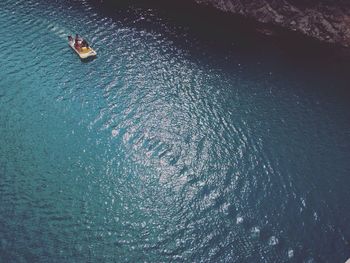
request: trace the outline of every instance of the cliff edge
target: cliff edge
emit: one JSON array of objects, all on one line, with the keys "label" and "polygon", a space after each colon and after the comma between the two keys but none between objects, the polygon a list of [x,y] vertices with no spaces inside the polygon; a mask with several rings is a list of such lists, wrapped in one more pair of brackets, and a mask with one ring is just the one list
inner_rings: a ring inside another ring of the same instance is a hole
[{"label": "cliff edge", "polygon": [[340,45],[346,47],[350,47],[350,1],[346,0],[257,0],[193,0],[198,4],[211,6],[222,11],[254,19],[261,23],[280,26],[291,30],[296,31],[313,38],[321,41]]}]

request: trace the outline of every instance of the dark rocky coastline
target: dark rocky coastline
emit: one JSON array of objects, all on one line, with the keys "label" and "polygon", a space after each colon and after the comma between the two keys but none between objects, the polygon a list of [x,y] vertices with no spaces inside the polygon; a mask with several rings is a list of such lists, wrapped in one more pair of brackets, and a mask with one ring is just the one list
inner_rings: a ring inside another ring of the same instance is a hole
[{"label": "dark rocky coastline", "polygon": [[[327,43],[332,43],[347,47],[350,47],[350,2],[346,1],[304,0],[252,0],[195,0],[197,3],[209,5],[225,12],[236,14],[251,18],[267,25],[270,24],[277,25],[303,34]],[[263,29],[268,33],[271,31],[268,29]]]},{"label": "dark rocky coastline", "polygon": [[[346,0],[275,0],[180,0],[175,1],[169,0],[151,0],[147,1],[137,0],[100,0],[95,2],[120,6],[133,4],[147,6],[153,6],[157,5],[171,9],[176,9],[178,13],[188,17],[188,12],[192,12],[192,17],[203,16],[203,10],[210,10],[214,13],[218,12],[222,12],[222,16],[231,16],[233,20],[240,20],[239,25],[231,23],[230,25],[236,30],[240,26],[254,28],[261,33],[267,35],[280,35],[281,33],[285,36],[290,32],[296,36],[299,34],[308,38],[316,40],[321,42],[343,47],[350,47],[350,2]],[[210,16],[204,17],[207,24],[209,20],[216,24],[215,17]],[[204,11],[204,15],[208,15],[208,11]],[[241,22],[244,21],[244,26]]]}]

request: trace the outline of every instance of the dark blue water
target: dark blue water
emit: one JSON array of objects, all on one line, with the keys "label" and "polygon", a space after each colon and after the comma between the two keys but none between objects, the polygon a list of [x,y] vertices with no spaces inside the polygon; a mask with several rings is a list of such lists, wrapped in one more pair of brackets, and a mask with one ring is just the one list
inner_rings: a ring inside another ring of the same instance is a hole
[{"label": "dark blue water", "polygon": [[[297,58],[270,43],[233,42],[220,48],[191,34],[191,29],[178,29],[151,9],[125,10],[110,16],[83,0],[51,2],[40,0],[19,1],[1,0],[0,8],[0,262],[344,262],[350,255],[350,142],[349,79],[346,69],[339,70],[323,60]],[[86,37],[98,53],[98,58],[85,64],[67,47],[66,36],[77,32]]]}]

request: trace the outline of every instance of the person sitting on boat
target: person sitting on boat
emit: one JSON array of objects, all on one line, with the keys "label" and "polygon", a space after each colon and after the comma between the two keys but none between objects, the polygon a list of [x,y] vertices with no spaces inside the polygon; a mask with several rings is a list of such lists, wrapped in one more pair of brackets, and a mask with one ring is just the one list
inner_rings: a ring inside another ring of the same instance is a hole
[{"label": "person sitting on boat", "polygon": [[81,39],[79,35],[77,34],[76,33],[75,40],[77,42],[81,41]]},{"label": "person sitting on boat", "polygon": [[68,41],[71,42],[73,41],[72,35],[71,37],[69,34],[68,39]]},{"label": "person sitting on boat", "polygon": [[89,48],[89,44],[88,43],[84,38],[81,44],[82,48],[83,47]]},{"label": "person sitting on boat", "polygon": [[75,49],[80,50],[81,46],[79,42],[80,41],[75,40],[75,41],[74,45]]}]

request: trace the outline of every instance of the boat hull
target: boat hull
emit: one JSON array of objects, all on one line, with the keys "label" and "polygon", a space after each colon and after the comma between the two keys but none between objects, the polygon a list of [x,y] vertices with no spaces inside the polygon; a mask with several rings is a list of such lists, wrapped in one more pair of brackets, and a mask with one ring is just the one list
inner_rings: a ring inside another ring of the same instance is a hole
[{"label": "boat hull", "polygon": [[85,59],[89,58],[96,57],[97,54],[95,50],[94,50],[90,47],[85,50],[81,51],[77,50],[74,45],[74,41],[69,41],[68,43],[71,48],[76,52],[81,59]]}]

